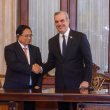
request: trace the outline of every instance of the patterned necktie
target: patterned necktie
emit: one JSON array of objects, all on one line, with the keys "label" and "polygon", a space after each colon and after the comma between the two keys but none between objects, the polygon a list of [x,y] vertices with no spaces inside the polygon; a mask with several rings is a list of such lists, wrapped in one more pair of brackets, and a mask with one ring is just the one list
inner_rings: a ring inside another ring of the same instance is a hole
[{"label": "patterned necktie", "polygon": [[27,51],[26,53],[27,49],[28,48],[23,48],[24,50],[25,55],[27,59],[28,62]]},{"label": "patterned necktie", "polygon": [[65,52],[66,46],[65,35],[61,36],[63,37],[62,50],[62,55],[63,57]]}]

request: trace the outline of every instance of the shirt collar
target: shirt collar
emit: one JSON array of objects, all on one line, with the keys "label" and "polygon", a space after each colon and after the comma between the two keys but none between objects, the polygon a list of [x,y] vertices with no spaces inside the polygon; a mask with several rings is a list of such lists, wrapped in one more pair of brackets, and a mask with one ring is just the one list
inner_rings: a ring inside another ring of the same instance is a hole
[{"label": "shirt collar", "polygon": [[[64,36],[65,34],[65,37],[68,37],[69,36],[70,28],[68,26],[68,30],[65,32]],[[60,35],[61,38],[63,34],[59,33]]]},{"label": "shirt collar", "polygon": [[22,48],[27,48],[28,50],[28,45],[25,46],[23,45],[18,41],[18,42]]}]

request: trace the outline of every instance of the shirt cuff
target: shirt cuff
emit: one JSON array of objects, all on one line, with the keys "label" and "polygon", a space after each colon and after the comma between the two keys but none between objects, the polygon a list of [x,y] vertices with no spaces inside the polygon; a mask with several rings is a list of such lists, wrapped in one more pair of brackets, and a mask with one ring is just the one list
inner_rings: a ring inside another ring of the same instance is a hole
[{"label": "shirt cuff", "polygon": [[40,65],[41,69],[41,73],[40,71],[41,75],[43,73],[43,69]]}]

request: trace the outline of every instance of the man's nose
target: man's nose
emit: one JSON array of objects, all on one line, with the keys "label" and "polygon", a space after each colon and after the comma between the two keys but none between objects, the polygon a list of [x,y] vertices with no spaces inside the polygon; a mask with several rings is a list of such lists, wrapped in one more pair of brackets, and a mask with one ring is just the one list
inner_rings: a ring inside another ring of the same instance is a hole
[{"label": "man's nose", "polygon": [[31,39],[32,38],[29,34],[28,37],[28,39]]},{"label": "man's nose", "polygon": [[58,22],[58,25],[61,25],[61,22]]}]

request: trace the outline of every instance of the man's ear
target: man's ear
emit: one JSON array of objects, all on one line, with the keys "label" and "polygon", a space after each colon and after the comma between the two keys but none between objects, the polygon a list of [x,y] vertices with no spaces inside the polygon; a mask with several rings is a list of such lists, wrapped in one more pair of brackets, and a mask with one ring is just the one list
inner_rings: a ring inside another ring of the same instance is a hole
[{"label": "man's ear", "polygon": [[17,38],[19,38],[19,34],[17,34]]}]

